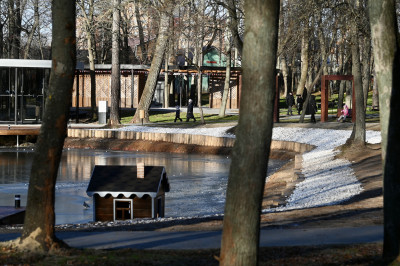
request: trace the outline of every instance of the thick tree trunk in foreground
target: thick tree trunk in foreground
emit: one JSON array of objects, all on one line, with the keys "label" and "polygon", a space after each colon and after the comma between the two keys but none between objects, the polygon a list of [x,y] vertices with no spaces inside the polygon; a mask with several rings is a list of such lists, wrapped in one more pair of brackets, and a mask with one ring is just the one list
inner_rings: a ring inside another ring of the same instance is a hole
[{"label": "thick tree trunk in foreground", "polygon": [[399,206],[400,198],[400,163],[399,165],[400,144],[398,138],[400,134],[400,118],[399,114],[400,110],[400,49],[398,28],[395,11],[395,0],[383,0],[381,1],[369,1],[369,11],[374,55],[375,69],[379,92],[380,116],[381,126],[383,167],[384,185],[384,244],[383,257],[386,264],[394,263],[393,265],[400,262],[400,210]]},{"label": "thick tree trunk in foreground", "polygon": [[276,0],[261,1],[249,0],[245,2],[246,28],[243,55],[243,87],[244,93],[241,101],[239,123],[237,129],[236,140],[233,152],[227,191],[220,259],[220,265],[257,265],[258,255],[261,204],[265,182],[272,134],[273,120],[273,111],[275,91],[275,75],[278,29],[278,20],[280,1]]},{"label": "thick tree trunk in foreground", "polygon": [[75,2],[68,0],[58,0],[52,2],[52,17],[53,19],[52,30],[53,39],[52,44],[52,67],[46,101],[45,111],[41,128],[33,160],[29,185],[25,222],[22,235],[19,244],[21,248],[46,251],[58,247],[59,242],[55,236],[54,232],[55,218],[54,208],[56,179],[66,133],[69,114],[76,61],[75,16]]},{"label": "thick tree trunk in foreground", "polygon": [[120,99],[120,77],[121,79],[120,70],[120,64],[119,60],[120,48],[119,42],[120,38],[119,39],[120,33],[120,6],[121,0],[113,0],[113,12],[112,35],[112,68],[111,73],[112,71],[111,82],[111,95],[110,122],[109,122],[111,126],[119,125],[120,123],[119,107]]},{"label": "thick tree trunk in foreground", "polygon": [[[170,16],[171,16],[170,11],[172,8],[172,6],[168,6],[166,10],[161,11],[160,17],[159,30],[159,34],[157,40],[153,58],[148,76],[146,82],[144,90],[138,105],[137,110],[145,110],[145,116],[144,121],[149,123],[149,110],[155,89],[157,84],[157,80],[160,72],[165,51],[167,46],[169,34],[168,32],[169,28]],[[139,112],[136,112],[131,122],[133,123],[137,123],[141,122]]]}]

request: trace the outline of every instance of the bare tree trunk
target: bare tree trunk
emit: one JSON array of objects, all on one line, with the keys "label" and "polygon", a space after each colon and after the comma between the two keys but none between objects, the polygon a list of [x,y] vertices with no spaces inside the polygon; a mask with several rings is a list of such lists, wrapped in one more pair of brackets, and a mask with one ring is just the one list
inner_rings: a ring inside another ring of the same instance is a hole
[{"label": "bare tree trunk", "polygon": [[96,58],[95,54],[94,37],[92,33],[90,33],[91,35],[87,40],[88,46],[89,66],[90,70],[91,90],[91,121],[95,121],[98,119],[97,110],[96,89],[96,84],[95,63],[95,58]]},{"label": "bare tree trunk", "polygon": [[81,8],[85,15],[86,24],[85,28],[88,48],[88,54],[89,62],[91,86],[90,93],[91,91],[91,121],[95,121],[98,119],[97,114],[97,110],[96,105],[97,107],[96,94],[96,85],[95,64],[95,60],[97,56],[96,53],[95,41],[94,28],[94,0],[89,0],[88,5],[88,12],[86,15],[85,7],[85,3],[81,1]]},{"label": "bare tree trunk", "polygon": [[229,14],[230,18],[230,22],[229,25],[234,44],[238,51],[240,55],[242,55],[243,47],[243,42],[240,36],[239,29],[239,19],[237,15],[236,1],[234,0],[228,0],[227,3],[227,7]]},{"label": "bare tree trunk", "polygon": [[200,116],[202,124],[206,124],[205,123],[202,106],[202,73],[201,68],[203,64],[203,50],[204,36],[205,36],[202,18],[204,14],[205,10],[205,0],[200,0],[200,9],[198,13],[197,20],[198,29],[198,33],[200,36],[201,41],[199,43],[197,55],[198,76],[197,79],[197,92],[198,106],[200,114]]},{"label": "bare tree trunk", "polygon": [[322,70],[322,75],[327,75],[328,72],[326,63],[328,58],[327,57],[327,49],[324,35],[323,31],[322,20],[321,11],[322,13],[322,8],[320,8],[316,14],[316,18],[318,25],[318,30],[317,28],[318,34],[318,39],[320,43],[321,60],[324,64],[324,66]]},{"label": "bare tree trunk", "polygon": [[[365,145],[366,136],[365,117],[364,94],[363,92],[361,70],[359,42],[357,25],[355,19],[353,19],[351,27],[351,38],[352,42],[351,46],[352,60],[352,69],[355,95],[355,99],[356,103],[353,103],[353,111],[356,110],[356,120],[354,124],[352,135],[350,138],[354,144],[361,145]],[[356,7],[359,8],[357,4],[356,3]]]},{"label": "bare tree trunk", "polygon": [[284,95],[286,96],[288,94],[289,90],[292,91],[292,88],[289,88],[288,79],[289,72],[288,69],[287,63],[284,55],[282,55],[281,60],[282,69],[282,73],[284,84]]},{"label": "bare tree trunk", "polygon": [[[307,91],[307,95],[305,99],[304,100],[302,112],[299,121],[299,123],[304,123],[304,120],[307,109],[308,104],[311,97],[312,92],[311,89],[310,89],[308,90]],[[315,79],[313,81],[310,85],[309,88],[312,88],[316,85],[319,80],[320,80],[323,68],[324,68],[325,63],[323,63],[318,72]]]},{"label": "bare tree trunk", "polygon": [[4,35],[3,30],[4,26],[5,25],[0,23],[0,58],[3,58],[4,46],[4,39],[3,41]]},{"label": "bare tree trunk", "polygon": [[145,44],[143,29],[142,23],[140,15],[139,2],[138,0],[135,0],[135,13],[139,36],[140,44],[139,43],[141,50],[142,55],[141,62],[143,64],[147,64],[147,50]]},{"label": "bare tree trunk", "polygon": [[119,57],[120,47],[119,42],[120,38],[120,26],[119,28],[120,20],[120,6],[121,0],[113,0],[113,12],[112,35],[112,65],[111,88],[111,99],[110,118],[109,122],[111,126],[119,125],[120,123],[119,107],[120,99],[120,66]]},{"label": "bare tree trunk", "polygon": [[198,98],[197,96],[198,102],[198,106],[200,114],[200,119],[202,124],[205,124],[204,116],[202,106],[202,76],[201,67],[199,67],[198,75],[197,80],[197,90]]},{"label": "bare tree trunk", "polygon": [[75,19],[75,2],[68,0],[59,0],[52,3],[52,34],[53,38],[52,45],[52,68],[50,78],[49,90],[47,94],[45,112],[33,160],[29,185],[25,221],[21,239],[19,244],[21,248],[47,251],[59,247],[60,242],[56,237],[54,233],[55,217],[54,209],[55,193],[55,185],[65,137],[67,132],[67,123],[69,115],[69,111],[72,95],[72,90],[76,60]]},{"label": "bare tree trunk", "polygon": [[400,261],[400,210],[399,206],[400,198],[400,180],[399,176],[400,170],[399,158],[400,150],[399,140],[400,130],[400,116],[398,115],[400,111],[400,56],[399,31],[395,11],[396,4],[394,0],[384,0],[380,1],[369,1],[369,9],[373,48],[376,77],[378,84],[379,91],[380,113],[382,144],[382,154],[384,186],[384,238],[383,257],[385,265],[394,265]]},{"label": "bare tree trunk", "polygon": [[[275,73],[277,50],[279,8],[280,4],[278,0],[259,1],[249,0],[245,2],[246,23],[243,54],[243,90],[247,91],[242,95],[239,122],[236,133],[237,137],[233,151],[227,190],[220,259],[220,265],[257,265],[259,240],[261,203],[264,189],[272,134],[273,120],[273,111],[275,91]],[[238,195],[247,195],[239,198]]]},{"label": "bare tree trunk", "polygon": [[28,38],[24,51],[24,55],[23,58],[26,59],[28,58],[29,54],[30,47],[35,33],[37,28],[39,25],[39,1],[37,0],[35,0],[33,4],[34,6],[34,22],[33,24],[30,32]]},{"label": "bare tree trunk", "polygon": [[371,39],[368,37],[364,37],[363,39],[362,60],[362,83],[364,98],[364,103],[365,109],[367,106],[368,94],[370,86],[371,74],[371,66],[370,68],[371,60]]},{"label": "bare tree trunk", "polygon": [[226,53],[226,71],[223,94],[222,96],[221,105],[219,113],[220,118],[221,117],[225,117],[226,108],[228,96],[230,88],[231,70],[231,47],[229,44]]},{"label": "bare tree trunk", "polygon": [[169,55],[169,51],[166,51],[165,56],[165,64],[164,87],[164,108],[168,108],[169,106],[169,80],[168,71]]},{"label": "bare tree trunk", "polygon": [[[141,97],[137,110],[145,110],[145,116],[144,120],[149,123],[149,110],[155,89],[157,84],[157,80],[160,72],[165,51],[167,46],[168,40],[168,33],[170,22],[170,12],[172,9],[172,5],[170,5],[165,8],[167,9],[161,11],[159,27],[159,34],[157,40],[154,54],[149,73],[142,96]],[[139,123],[140,119],[139,112],[136,112],[131,122],[134,123]]]},{"label": "bare tree trunk", "polygon": [[[303,34],[301,48],[301,75],[296,94],[298,94],[302,95],[306,84],[309,65],[309,26],[305,24],[305,30],[304,28]],[[311,88],[307,88],[309,92],[311,92]]]},{"label": "bare tree trunk", "polygon": [[372,109],[375,110],[379,110],[379,92],[378,88],[377,77],[375,73],[374,74],[373,87],[372,104]]}]

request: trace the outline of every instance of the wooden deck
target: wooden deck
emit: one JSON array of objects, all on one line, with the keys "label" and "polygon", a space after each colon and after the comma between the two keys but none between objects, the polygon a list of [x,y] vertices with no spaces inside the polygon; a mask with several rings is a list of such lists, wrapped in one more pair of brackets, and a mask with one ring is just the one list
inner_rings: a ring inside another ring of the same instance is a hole
[{"label": "wooden deck", "polygon": [[19,136],[30,135],[39,135],[40,129],[40,125],[34,126],[27,126],[13,125],[7,126],[9,125],[0,125],[0,136],[9,135],[16,136],[21,135]]},{"label": "wooden deck", "polygon": [[8,206],[0,206],[0,225],[20,224],[23,224],[24,220],[25,212],[25,207],[17,208],[12,207]]}]

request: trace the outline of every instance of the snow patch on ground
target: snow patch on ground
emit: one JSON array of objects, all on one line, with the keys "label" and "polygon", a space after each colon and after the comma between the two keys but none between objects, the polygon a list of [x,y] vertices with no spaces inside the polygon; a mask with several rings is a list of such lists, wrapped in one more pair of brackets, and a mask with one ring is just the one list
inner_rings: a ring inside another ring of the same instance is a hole
[{"label": "snow patch on ground", "polygon": [[[305,179],[296,186],[294,191],[287,200],[287,205],[273,209],[263,210],[264,212],[273,211],[282,211],[315,207],[322,206],[334,205],[349,199],[363,191],[361,184],[357,179],[351,167],[351,163],[347,160],[334,158],[338,151],[334,150],[337,146],[343,145],[351,134],[351,130],[309,129],[311,128],[274,128],[273,133],[273,140],[279,140],[292,141],[309,144],[316,146],[314,150],[303,154],[302,173]],[[380,132],[374,131],[367,131],[366,138],[368,143],[380,143]]]},{"label": "snow patch on ground", "polygon": [[[273,140],[291,141],[296,142],[313,145],[317,148],[313,150],[303,154],[302,173],[305,179],[297,185],[292,195],[288,198],[286,206],[275,208],[274,211],[280,211],[307,208],[321,206],[333,205],[349,199],[362,191],[361,183],[357,180],[351,167],[351,163],[347,160],[334,158],[337,152],[335,148],[344,144],[351,134],[351,130],[338,130],[314,128],[277,127],[273,129]],[[118,129],[122,131],[151,132],[164,133],[203,135],[219,137],[227,137],[234,138],[234,135],[226,133],[230,127],[185,129],[179,128],[172,128],[150,127],[134,125]],[[380,143],[381,139],[380,132],[376,131],[366,131],[366,138],[368,143]],[[262,211],[272,211],[268,209]]]},{"label": "snow patch on ground", "polygon": [[203,135],[209,136],[220,137],[228,137],[233,138],[236,136],[225,132],[232,127],[228,127],[204,128],[173,128],[155,127],[151,127],[135,125],[130,125],[132,126],[128,126],[117,129],[117,131],[124,131],[147,132],[161,133],[180,134]]}]

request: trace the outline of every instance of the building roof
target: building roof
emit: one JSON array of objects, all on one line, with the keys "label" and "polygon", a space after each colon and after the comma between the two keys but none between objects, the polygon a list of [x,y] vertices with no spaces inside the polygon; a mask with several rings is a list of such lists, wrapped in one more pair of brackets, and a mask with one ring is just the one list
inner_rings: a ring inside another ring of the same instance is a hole
[{"label": "building roof", "polygon": [[169,183],[165,173],[165,168],[161,166],[145,166],[145,178],[143,179],[137,178],[137,166],[102,166],[96,165],[92,173],[91,179],[88,186],[87,192],[88,196],[93,196],[95,193],[102,197],[109,195],[116,197],[121,194],[127,197],[134,195],[141,198],[145,195],[148,195],[152,197],[156,197],[162,185],[165,191],[169,192]]},{"label": "building roof", "polygon": [[[22,68],[40,68],[51,69],[52,65],[52,60],[43,60],[23,59],[0,59],[0,67]],[[77,62],[76,65],[76,69],[83,69],[84,66],[82,62]]]}]

